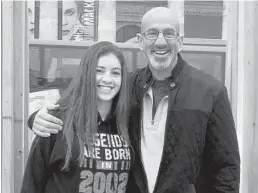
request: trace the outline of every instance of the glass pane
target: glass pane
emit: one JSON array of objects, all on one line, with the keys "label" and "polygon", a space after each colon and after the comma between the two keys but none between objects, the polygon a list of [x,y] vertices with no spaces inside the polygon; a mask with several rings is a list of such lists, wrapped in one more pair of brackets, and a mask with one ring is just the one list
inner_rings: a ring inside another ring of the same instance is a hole
[{"label": "glass pane", "polygon": [[[30,63],[30,83],[29,106],[29,116],[31,114],[47,103],[54,103],[59,99],[60,95],[68,86],[73,77],[77,75],[81,57],[82,57],[87,47],[63,47],[58,45],[56,46],[30,45],[30,50],[29,54],[30,58],[29,65]],[[224,82],[225,64],[225,53],[221,52],[221,53],[193,51],[183,51],[182,54],[183,58],[191,65],[207,73]],[[129,46],[123,45],[123,50],[128,66],[129,72],[136,70],[136,68],[142,68],[146,66],[148,62],[143,52],[136,48],[133,48]],[[33,138],[33,132],[29,132],[28,141],[29,148]]]},{"label": "glass pane", "polygon": [[144,53],[139,51],[137,53],[137,66],[135,67],[139,68],[143,68],[147,66],[146,65],[148,64],[148,61]]},{"label": "glass pane", "polygon": [[146,1],[141,0],[137,1],[116,1],[116,41],[119,42],[124,42],[128,41],[130,42],[135,38],[136,34],[140,32],[140,28],[142,16],[148,11],[153,8],[158,6],[162,6],[167,7],[168,2],[166,1]]},{"label": "glass pane", "polygon": [[[30,47],[30,93],[47,90],[54,89],[59,89],[64,90],[69,84],[72,78],[77,75],[81,57],[82,57],[85,51],[86,47],[47,47],[40,46],[36,47]],[[210,74],[219,80],[224,81],[225,53],[221,52],[211,52],[189,51],[183,51],[182,54],[183,58],[191,65],[201,70]],[[123,51],[128,66],[129,72],[136,70],[136,68],[142,68],[146,66],[148,62],[144,54],[140,50],[136,48],[131,48],[124,45]]]},{"label": "glass pane", "polygon": [[223,1],[193,1],[187,0],[185,1],[184,10],[184,34],[186,38],[197,38],[218,39],[222,39],[222,34],[223,12]]},{"label": "glass pane", "polygon": [[130,72],[134,70],[133,67],[134,67],[133,64],[134,60],[133,59],[133,52],[129,51],[124,51],[123,54],[124,52],[124,56],[127,63],[129,73]]},{"label": "glass pane", "polygon": [[[184,50],[181,54],[184,60],[190,65],[211,75],[224,83],[225,63],[224,53],[212,53],[192,52],[184,52]],[[146,66],[148,62],[148,61],[143,52],[138,51],[137,54],[137,68],[142,68]]]},{"label": "glass pane", "polygon": [[225,65],[225,60],[224,55],[220,54],[212,53],[200,53],[183,52],[182,55],[183,59],[190,65],[209,74],[210,74],[214,77],[223,82],[224,81]]}]

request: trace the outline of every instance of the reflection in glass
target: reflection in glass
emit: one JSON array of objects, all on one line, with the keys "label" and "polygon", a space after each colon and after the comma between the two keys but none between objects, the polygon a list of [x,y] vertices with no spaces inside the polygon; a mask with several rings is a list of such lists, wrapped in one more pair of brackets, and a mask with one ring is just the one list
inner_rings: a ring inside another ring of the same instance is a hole
[{"label": "reflection in glass", "polygon": [[116,41],[119,42],[135,42],[135,38],[137,33],[140,33],[140,30],[141,20],[144,14],[151,9],[155,7],[162,6],[167,7],[168,3],[168,1],[155,1],[151,0],[153,1],[116,1]]},{"label": "reflection in glass", "polygon": [[223,1],[219,0],[215,1],[185,1],[184,8],[184,36],[187,38],[196,38],[217,39],[222,39],[222,32],[223,10]]}]

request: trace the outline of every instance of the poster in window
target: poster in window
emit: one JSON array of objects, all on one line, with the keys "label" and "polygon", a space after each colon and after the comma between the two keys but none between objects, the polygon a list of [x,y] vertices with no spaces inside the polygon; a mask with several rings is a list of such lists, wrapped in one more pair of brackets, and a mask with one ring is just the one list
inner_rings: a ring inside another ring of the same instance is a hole
[{"label": "poster in window", "polygon": [[28,32],[29,39],[59,40],[82,41],[97,41],[97,28],[98,6],[98,0],[79,0],[81,1],[71,0],[55,1],[43,0],[37,1],[31,0],[27,2],[28,10],[28,26],[29,34]]}]

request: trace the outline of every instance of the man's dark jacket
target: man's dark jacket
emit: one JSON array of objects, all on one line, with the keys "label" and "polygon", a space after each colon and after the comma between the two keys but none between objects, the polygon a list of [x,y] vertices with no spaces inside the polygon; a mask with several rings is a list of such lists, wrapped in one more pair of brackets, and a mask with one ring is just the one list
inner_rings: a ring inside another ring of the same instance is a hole
[{"label": "man's dark jacket", "polygon": [[[153,193],[194,193],[188,187],[194,187],[197,193],[239,193],[240,169],[240,159],[237,138],[231,109],[226,89],[221,82],[209,75],[188,65],[179,55],[177,64],[168,79],[170,83],[170,89],[168,101],[168,109],[163,153],[155,187]],[[148,193],[147,179],[141,159],[141,152],[140,141],[142,133],[141,120],[142,104],[144,95],[147,91],[153,81],[153,77],[149,67],[133,72],[131,77],[132,85],[131,92],[130,130],[131,143],[135,151],[130,184],[128,186],[128,193]]]}]

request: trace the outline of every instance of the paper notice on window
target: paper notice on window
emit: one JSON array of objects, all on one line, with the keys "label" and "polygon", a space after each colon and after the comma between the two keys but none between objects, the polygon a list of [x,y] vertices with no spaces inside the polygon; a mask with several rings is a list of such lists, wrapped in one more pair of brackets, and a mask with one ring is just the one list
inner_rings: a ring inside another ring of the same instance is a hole
[{"label": "paper notice on window", "polygon": [[58,89],[49,89],[51,90],[46,90],[34,92],[29,94],[29,116],[33,113],[38,110],[42,107],[47,104],[55,104],[60,97],[60,93]]}]

